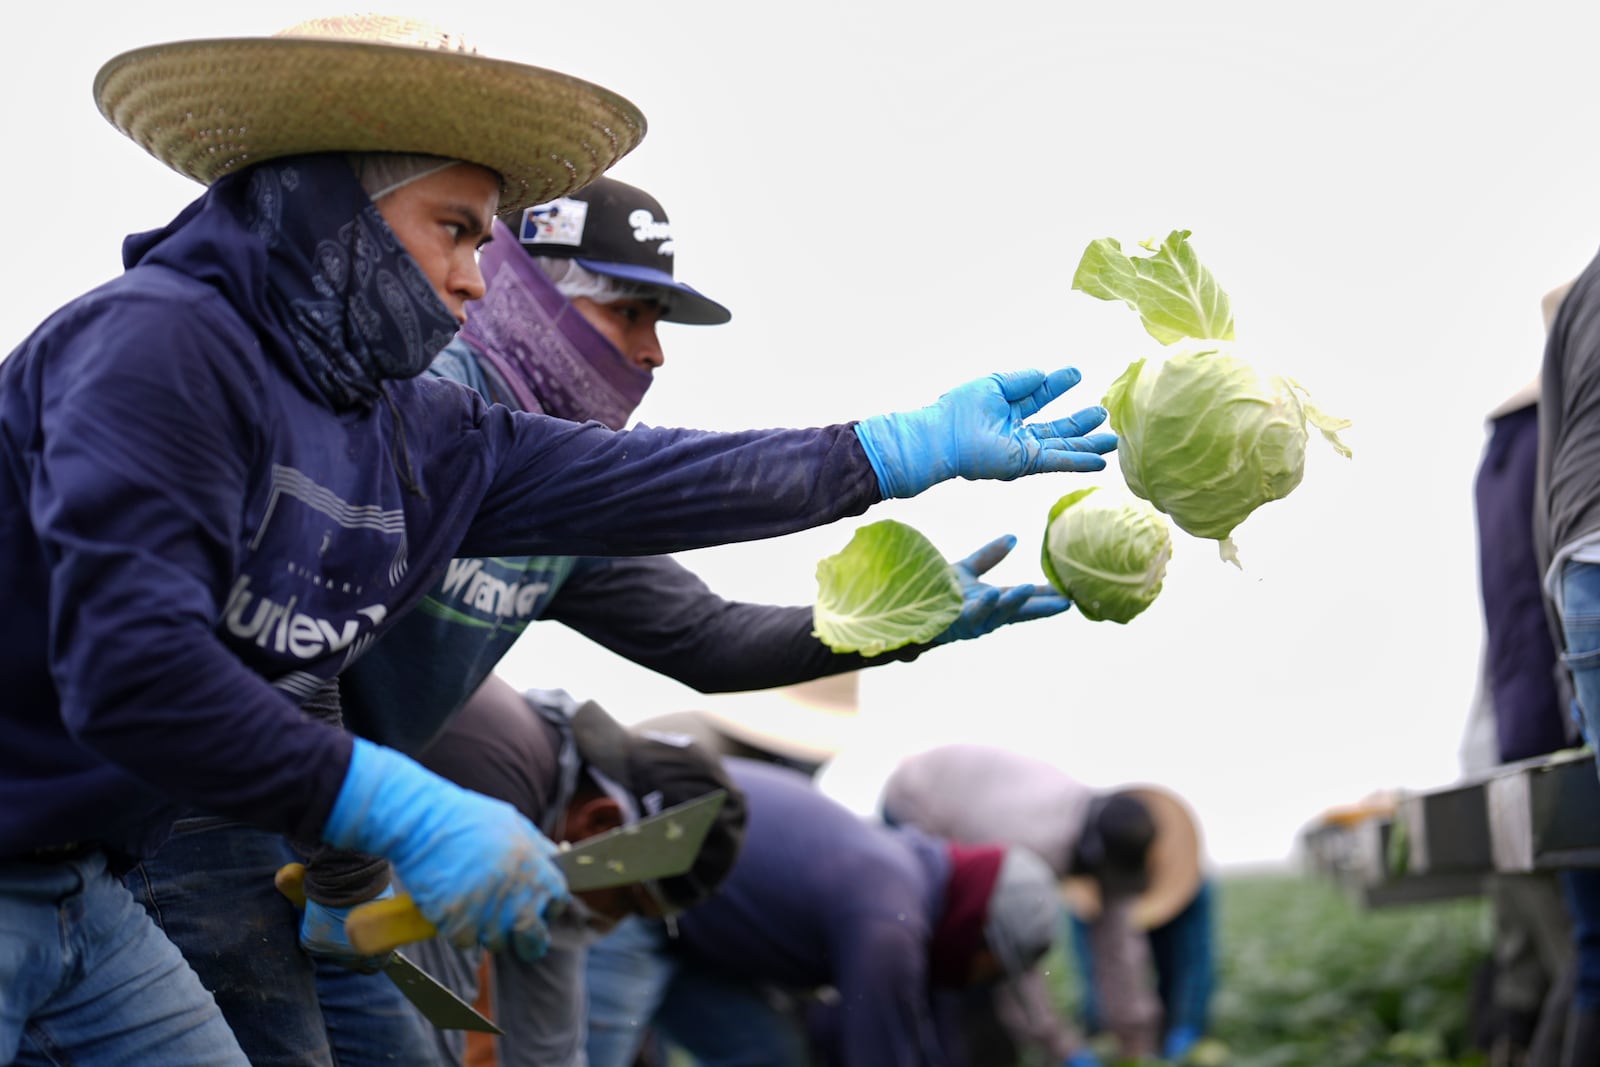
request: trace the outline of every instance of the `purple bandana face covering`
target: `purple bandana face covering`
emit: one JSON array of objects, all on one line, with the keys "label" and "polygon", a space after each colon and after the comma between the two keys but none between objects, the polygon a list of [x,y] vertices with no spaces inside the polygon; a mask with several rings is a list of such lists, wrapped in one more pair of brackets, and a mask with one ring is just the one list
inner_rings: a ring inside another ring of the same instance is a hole
[{"label": "purple bandana face covering", "polygon": [[620,430],[640,403],[653,378],[649,371],[630,364],[554,287],[505,226],[496,219],[492,241],[481,253],[480,266],[488,290],[484,299],[467,305],[467,321],[460,333],[498,373],[522,409],[573,421],[593,420]]}]

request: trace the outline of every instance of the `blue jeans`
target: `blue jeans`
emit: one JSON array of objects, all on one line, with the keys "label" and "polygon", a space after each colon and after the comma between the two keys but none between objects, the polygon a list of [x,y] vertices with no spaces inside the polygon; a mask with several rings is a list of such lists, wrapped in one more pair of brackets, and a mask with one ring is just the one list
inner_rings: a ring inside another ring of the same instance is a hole
[{"label": "blue jeans", "polygon": [[809,1061],[797,1020],[777,1009],[756,985],[722,976],[674,952],[663,923],[633,916],[589,948],[587,970],[589,1013],[588,1055],[590,1067],[627,1067],[632,1063],[648,1029],[653,1026],[660,1035],[689,1054],[700,1067],[804,1067]]},{"label": "blue jeans", "polygon": [[1569,562],[1562,569],[1562,620],[1565,648],[1563,659],[1571,673],[1582,732],[1586,740],[1600,748],[1600,564]]},{"label": "blue jeans", "polygon": [[92,853],[76,860],[43,863],[0,861],[0,1062],[24,1065],[70,1064],[79,1067],[140,1064],[249,1066],[216,1004],[176,949],[149,920],[119,881],[107,872],[105,855]]},{"label": "blue jeans", "polygon": [[587,1055],[590,1067],[629,1067],[634,1061],[677,969],[677,960],[670,950],[668,934],[663,923],[635,916],[624,920],[587,950],[586,979],[588,1003]]},{"label": "blue jeans", "polygon": [[316,963],[299,946],[300,911],[277,891],[273,879],[278,867],[301,858],[282,836],[219,817],[180,819],[160,851],[127,874],[127,886],[178,947],[215,999],[254,1067],[354,1067],[367,1064],[432,1064],[433,1037],[424,1020],[384,975],[362,975],[326,962]]},{"label": "blue jeans", "polygon": [[[1166,1033],[1183,1026],[1204,1034],[1209,1020],[1209,1008],[1214,985],[1213,916],[1213,885],[1207,879],[1193,900],[1167,924],[1149,931],[1148,937],[1156,973],[1157,991],[1164,1015],[1163,1026]],[[1083,1012],[1085,1027],[1091,1033],[1101,1030],[1098,1001],[1092,983],[1093,965],[1088,926],[1074,916],[1070,920],[1074,953],[1083,991]]]},{"label": "blue jeans", "polygon": [[1573,1005],[1577,1008],[1588,1012],[1600,1011],[1600,868],[1565,868],[1559,874],[1573,927],[1574,969]]},{"label": "blue jeans", "polygon": [[[1569,562],[1562,569],[1562,622],[1565,644],[1564,661],[1570,670],[1584,739],[1600,749],[1600,564]],[[1573,868],[1560,872],[1573,922],[1576,980],[1573,995],[1574,1007],[1588,1011],[1600,1010],[1600,870]]]}]

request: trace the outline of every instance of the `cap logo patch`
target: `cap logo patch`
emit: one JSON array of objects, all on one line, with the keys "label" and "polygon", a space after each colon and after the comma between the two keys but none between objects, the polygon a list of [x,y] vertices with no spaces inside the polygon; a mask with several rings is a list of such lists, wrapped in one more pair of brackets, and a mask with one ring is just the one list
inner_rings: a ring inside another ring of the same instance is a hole
[{"label": "cap logo patch", "polygon": [[634,241],[642,243],[653,241],[663,242],[657,250],[660,255],[672,256],[675,250],[670,230],[670,223],[666,221],[657,221],[650,210],[645,208],[636,208],[628,216],[628,224],[632,229]]},{"label": "cap logo patch", "polygon": [[589,206],[588,202],[567,198],[529,207],[524,210],[517,236],[520,243],[535,245],[557,245],[577,247],[582,245]]}]

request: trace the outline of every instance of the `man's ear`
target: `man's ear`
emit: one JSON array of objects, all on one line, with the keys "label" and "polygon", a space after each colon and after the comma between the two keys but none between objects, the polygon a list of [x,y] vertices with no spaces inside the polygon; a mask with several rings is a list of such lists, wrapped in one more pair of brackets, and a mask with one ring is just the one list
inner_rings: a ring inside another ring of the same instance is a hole
[{"label": "man's ear", "polygon": [[616,828],[624,824],[623,814],[619,804],[609,797],[600,796],[572,802],[568,808],[565,824],[566,840],[579,841]]}]

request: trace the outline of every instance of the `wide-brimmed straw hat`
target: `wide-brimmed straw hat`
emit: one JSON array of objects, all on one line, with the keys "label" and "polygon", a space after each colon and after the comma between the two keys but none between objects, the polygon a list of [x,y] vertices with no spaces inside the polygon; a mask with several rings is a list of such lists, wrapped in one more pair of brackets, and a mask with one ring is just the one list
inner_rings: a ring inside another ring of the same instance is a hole
[{"label": "wide-brimmed straw hat", "polygon": [[819,764],[838,753],[851,740],[859,726],[859,672],[846,672],[780,688],[706,698],[700,708],[717,727],[739,741],[801,763]]},{"label": "wide-brimmed straw hat", "polygon": [[793,764],[817,767],[848,744],[858,726],[859,672],[848,672],[780,688],[703,697],[695,709],[659,715],[638,725],[685,733],[724,755],[771,759],[775,757]]},{"label": "wide-brimmed straw hat", "polygon": [[[1131,915],[1132,924],[1139,929],[1156,929],[1173,920],[1196,896],[1203,881],[1201,837],[1197,818],[1186,803],[1170,791],[1156,786],[1141,785],[1121,788],[1115,791],[1131,794],[1146,805],[1155,823],[1155,836],[1150,845],[1146,865],[1149,885],[1136,896]],[[1099,884],[1093,878],[1073,876],[1062,881],[1062,895],[1072,913],[1086,922],[1094,922],[1100,914],[1102,902]]]},{"label": "wide-brimmed straw hat", "polygon": [[308,21],[269,37],[198,39],[142,47],[113,57],[94,79],[95,102],[111,123],[169,167],[204,184],[249,165],[282,156],[334,151],[418,153],[470,161],[495,171],[502,177],[501,211],[560,197],[592,181],[639,144],[647,124],[636,106],[611,91],[561,73],[480,55],[457,35],[415,18],[356,14]]}]

